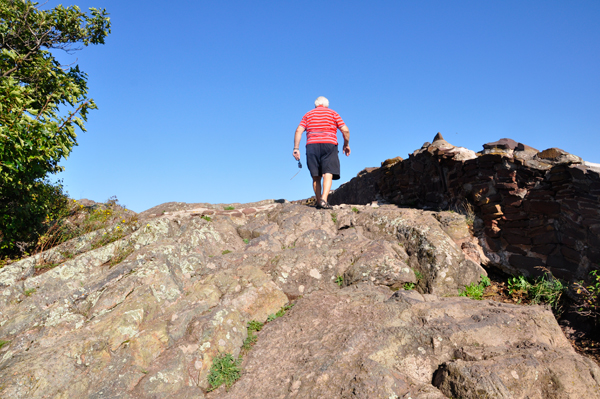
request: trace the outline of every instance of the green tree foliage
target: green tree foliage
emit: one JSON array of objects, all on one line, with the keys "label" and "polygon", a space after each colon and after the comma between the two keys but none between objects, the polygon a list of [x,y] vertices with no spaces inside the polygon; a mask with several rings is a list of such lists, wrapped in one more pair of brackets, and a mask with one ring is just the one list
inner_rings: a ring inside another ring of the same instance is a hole
[{"label": "green tree foliage", "polygon": [[77,65],[64,67],[54,57],[52,51],[63,50],[70,54],[90,44],[103,44],[105,38],[110,31],[110,21],[105,10],[90,9],[90,14],[83,13],[76,5],[65,8],[61,5],[49,10],[41,10],[36,3],[26,0],[0,0],[0,251],[0,255],[14,254],[17,250],[19,241],[21,250],[31,243],[42,228],[42,223],[50,216],[62,193],[62,187],[49,185],[45,180],[49,174],[61,171],[60,161],[68,156],[73,147],[77,144],[75,126],[85,131],[84,125],[89,110],[97,108],[93,100],[88,98],[87,76]]}]

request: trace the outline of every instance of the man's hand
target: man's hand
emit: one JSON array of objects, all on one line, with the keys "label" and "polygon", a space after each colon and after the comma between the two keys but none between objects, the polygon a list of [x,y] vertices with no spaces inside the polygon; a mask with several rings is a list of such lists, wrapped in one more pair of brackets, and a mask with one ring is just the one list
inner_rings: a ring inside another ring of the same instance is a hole
[{"label": "man's hand", "polygon": [[349,131],[348,127],[345,125],[340,128],[344,138],[343,153],[347,156],[349,156],[351,152],[349,145],[350,134]]},{"label": "man's hand", "polygon": [[300,160],[300,155],[299,146],[302,134],[305,130],[305,128],[304,127],[299,125],[296,130],[295,132],[294,141],[294,147],[293,154],[294,158],[298,161]]}]

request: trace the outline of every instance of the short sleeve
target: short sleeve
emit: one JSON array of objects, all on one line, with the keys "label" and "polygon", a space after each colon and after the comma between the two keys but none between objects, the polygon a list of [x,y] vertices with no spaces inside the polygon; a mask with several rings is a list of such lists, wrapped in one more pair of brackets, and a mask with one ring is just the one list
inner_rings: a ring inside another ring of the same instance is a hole
[{"label": "short sleeve", "polygon": [[337,128],[339,129],[344,126],[345,126],[345,123],[337,112],[336,112],[334,116],[334,118],[336,122]]},{"label": "short sleeve", "polygon": [[305,129],[307,126],[307,118],[306,114],[305,114],[302,119],[299,125],[300,126],[304,127]]}]

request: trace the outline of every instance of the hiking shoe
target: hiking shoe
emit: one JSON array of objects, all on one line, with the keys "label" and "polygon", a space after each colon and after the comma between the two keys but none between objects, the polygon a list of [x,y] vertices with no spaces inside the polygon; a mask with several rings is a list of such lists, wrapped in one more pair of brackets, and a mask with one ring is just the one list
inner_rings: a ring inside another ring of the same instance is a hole
[{"label": "hiking shoe", "polygon": [[334,208],[327,202],[323,200],[321,200],[319,205],[321,209],[327,209],[329,210]]},{"label": "hiking shoe", "polygon": [[322,200],[318,200],[320,201],[317,201],[315,205],[316,209],[322,209],[322,205],[325,204],[326,204],[326,202]]}]

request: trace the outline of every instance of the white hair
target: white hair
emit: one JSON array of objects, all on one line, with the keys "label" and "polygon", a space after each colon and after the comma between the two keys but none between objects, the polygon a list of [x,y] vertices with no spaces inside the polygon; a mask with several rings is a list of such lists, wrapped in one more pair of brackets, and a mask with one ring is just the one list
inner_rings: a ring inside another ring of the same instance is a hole
[{"label": "white hair", "polygon": [[319,96],[315,101],[315,107],[322,105],[325,107],[329,107],[329,101],[326,97],[322,96]]}]

